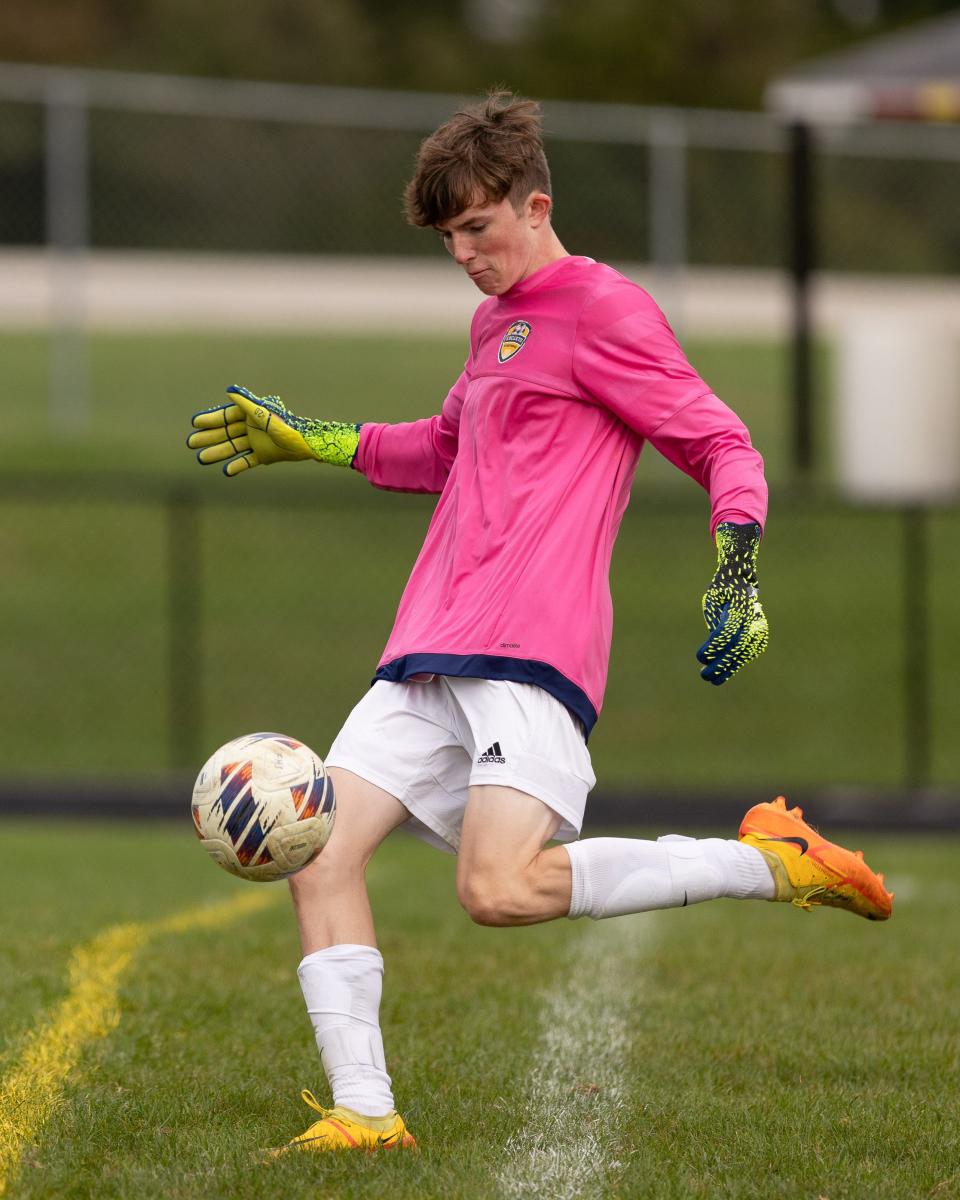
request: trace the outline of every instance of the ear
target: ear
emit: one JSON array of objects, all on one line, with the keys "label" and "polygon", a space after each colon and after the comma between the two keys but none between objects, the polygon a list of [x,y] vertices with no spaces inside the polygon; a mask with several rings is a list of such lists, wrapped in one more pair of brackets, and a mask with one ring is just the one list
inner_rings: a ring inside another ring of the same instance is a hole
[{"label": "ear", "polygon": [[549,219],[552,206],[552,198],[544,192],[533,192],[528,198],[526,205],[526,211],[529,222],[532,228],[538,228]]}]

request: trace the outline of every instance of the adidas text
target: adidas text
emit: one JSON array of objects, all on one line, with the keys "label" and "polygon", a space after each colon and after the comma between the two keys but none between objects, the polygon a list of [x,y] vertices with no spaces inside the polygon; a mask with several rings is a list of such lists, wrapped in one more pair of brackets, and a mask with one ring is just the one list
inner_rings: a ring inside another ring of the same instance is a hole
[{"label": "adidas text", "polygon": [[478,764],[492,763],[505,764],[505,757],[503,756],[499,742],[495,742],[477,759]]}]

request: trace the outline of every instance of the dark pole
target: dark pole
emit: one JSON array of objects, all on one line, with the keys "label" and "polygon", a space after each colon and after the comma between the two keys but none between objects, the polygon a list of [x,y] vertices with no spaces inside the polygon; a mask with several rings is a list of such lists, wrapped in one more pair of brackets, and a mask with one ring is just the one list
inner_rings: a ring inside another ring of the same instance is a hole
[{"label": "dark pole", "polygon": [[192,492],[174,490],[167,499],[168,618],[168,729],[170,766],[175,769],[190,768],[198,770],[203,761],[199,758],[202,740],[201,579],[200,518],[198,497]]},{"label": "dark pole", "polygon": [[815,230],[812,132],[808,124],[794,120],[789,127],[790,162],[789,209],[790,214],[789,259],[793,291],[792,398],[793,402],[792,461],[795,475],[801,479],[809,478],[814,456],[812,351],[811,342],[810,282],[815,263]]},{"label": "dark pole", "polygon": [[905,783],[908,789],[923,789],[930,784],[930,693],[928,631],[929,580],[928,525],[926,512],[921,505],[905,507],[903,514],[903,613],[904,623],[903,646],[904,659],[905,747]]}]

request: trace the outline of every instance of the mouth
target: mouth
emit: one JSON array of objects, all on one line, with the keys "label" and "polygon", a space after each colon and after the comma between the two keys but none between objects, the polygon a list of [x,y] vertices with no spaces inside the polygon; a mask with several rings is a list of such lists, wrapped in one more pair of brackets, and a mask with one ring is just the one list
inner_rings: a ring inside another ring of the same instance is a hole
[{"label": "mouth", "polygon": [[475,280],[487,272],[490,268],[484,268],[479,271],[475,272],[467,272],[470,278]]}]

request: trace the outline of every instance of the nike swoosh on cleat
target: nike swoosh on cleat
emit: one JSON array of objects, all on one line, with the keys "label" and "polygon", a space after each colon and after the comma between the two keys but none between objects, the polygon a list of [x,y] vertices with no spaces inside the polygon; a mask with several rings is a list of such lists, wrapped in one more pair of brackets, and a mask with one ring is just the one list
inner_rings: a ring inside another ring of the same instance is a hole
[{"label": "nike swoosh on cleat", "polygon": [[783,842],[796,844],[800,849],[801,855],[806,854],[809,848],[807,840],[798,836],[794,837],[790,836],[777,837],[760,835],[755,835],[761,840],[769,842]]}]

